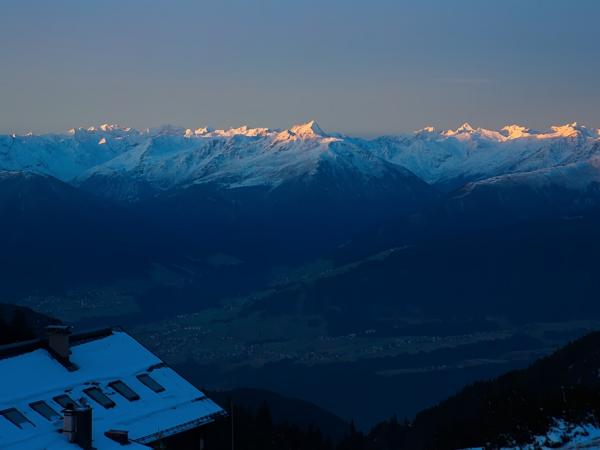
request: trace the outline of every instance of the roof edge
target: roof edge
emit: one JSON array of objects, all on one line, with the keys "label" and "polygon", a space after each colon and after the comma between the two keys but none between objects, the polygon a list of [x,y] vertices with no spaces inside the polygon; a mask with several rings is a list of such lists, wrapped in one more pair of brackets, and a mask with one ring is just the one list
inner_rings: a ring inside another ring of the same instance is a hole
[{"label": "roof edge", "polygon": [[[49,350],[46,339],[41,338],[34,339],[7,344],[0,346],[0,359],[18,356],[27,353],[40,349]],[[75,333],[70,336],[70,344],[73,346],[110,336],[114,331],[124,331],[120,326],[115,326],[89,330]]]},{"label": "roof edge", "polygon": [[219,418],[228,416],[224,410],[220,411],[216,412],[191,421],[144,436],[135,438],[132,438],[133,441],[142,444],[149,444],[155,442],[160,439],[166,438],[213,422]]}]

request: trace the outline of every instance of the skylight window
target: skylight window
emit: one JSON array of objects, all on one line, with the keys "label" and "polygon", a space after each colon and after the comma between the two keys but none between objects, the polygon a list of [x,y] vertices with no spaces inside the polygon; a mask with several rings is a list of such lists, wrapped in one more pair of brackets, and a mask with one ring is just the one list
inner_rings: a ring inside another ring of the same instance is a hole
[{"label": "skylight window", "polygon": [[91,387],[83,390],[87,395],[106,409],[114,407],[116,405],[114,401],[109,398],[97,387]]},{"label": "skylight window", "polygon": [[50,421],[60,418],[60,414],[56,412],[53,408],[43,401],[38,401],[28,404],[32,409],[45,418]]},{"label": "skylight window", "polygon": [[139,374],[141,375],[137,375],[137,377],[142,383],[155,392],[158,393],[165,391],[165,388],[161,385],[153,378],[148,374]]},{"label": "skylight window", "polygon": [[109,382],[109,386],[122,396],[130,401],[140,400],[140,396],[121,380],[118,380],[110,383]]},{"label": "skylight window", "polygon": [[23,428],[25,424],[33,425],[22,413],[15,408],[6,409],[0,412],[0,415],[4,416],[8,420],[12,423],[19,428]]},{"label": "skylight window", "polygon": [[65,394],[61,394],[53,398],[53,400],[57,403],[63,408],[68,408],[73,407],[77,404],[75,402],[69,395]]}]

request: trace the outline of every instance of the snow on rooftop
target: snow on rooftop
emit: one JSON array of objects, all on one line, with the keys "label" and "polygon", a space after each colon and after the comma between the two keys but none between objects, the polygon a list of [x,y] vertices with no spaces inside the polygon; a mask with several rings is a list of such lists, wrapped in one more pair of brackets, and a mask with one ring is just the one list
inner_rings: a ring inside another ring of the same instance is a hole
[{"label": "snow on rooftop", "polygon": [[[215,417],[224,414],[223,410],[125,332],[115,331],[108,336],[73,346],[71,360],[80,368],[71,373],[43,348],[0,360],[0,371],[2,378],[0,385],[0,411],[16,407],[32,424],[24,423],[20,429],[4,417],[0,417],[0,448],[8,450],[43,448],[49,450],[75,449],[77,445],[68,443],[66,437],[57,431],[62,428],[62,419],[51,422],[33,410],[28,404],[38,401],[44,401],[56,411],[61,411],[61,407],[52,399],[58,395],[66,394],[76,401],[84,398],[93,410],[93,432],[94,446],[99,450],[117,448],[113,441],[104,436],[104,432],[110,429],[127,430],[131,439],[143,444],[157,440],[159,435],[164,437],[214,421]],[[116,405],[112,408],[106,409],[82,392],[91,386],[98,386]],[[130,401],[107,385],[116,380],[122,381],[140,396],[139,400]],[[161,392],[155,392],[139,380],[136,375],[147,373],[165,389]]]}]

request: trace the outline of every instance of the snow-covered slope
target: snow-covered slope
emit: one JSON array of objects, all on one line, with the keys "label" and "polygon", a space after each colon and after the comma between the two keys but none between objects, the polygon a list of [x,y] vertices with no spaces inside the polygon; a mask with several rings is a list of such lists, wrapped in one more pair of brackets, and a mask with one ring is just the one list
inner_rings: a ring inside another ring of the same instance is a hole
[{"label": "snow-covered slope", "polygon": [[[40,181],[48,179],[82,194],[81,198],[93,198],[106,207],[127,211],[141,223],[154,223],[152,227],[193,242],[240,249],[244,245],[248,254],[257,253],[256,248],[288,248],[303,252],[346,241],[350,235],[375,224],[413,212],[438,199],[437,191],[407,169],[383,159],[347,138],[329,135],[312,121],[282,130],[242,127],[226,130],[176,128],[171,126],[141,131],[110,125],[73,131],[64,135],[24,136],[4,136],[0,138],[0,170],[13,174],[35,174]],[[70,223],[79,212],[79,202],[70,211],[65,200],[64,222]],[[230,236],[253,235],[234,247]],[[119,206],[105,199],[127,203]],[[108,215],[114,217],[122,213],[109,211]],[[12,205],[11,194],[5,201]]]},{"label": "snow-covered slope", "polygon": [[502,450],[581,450],[586,449],[590,450],[600,448],[600,430],[599,426],[591,421],[588,423],[575,424],[566,422],[560,419],[555,419],[555,424],[546,434],[542,435],[536,436],[533,443],[516,447],[508,447],[500,449]]},{"label": "snow-covered slope", "polygon": [[76,177],[86,170],[110,160],[135,146],[139,141],[141,134],[133,129],[105,124],[99,127],[72,129],[66,134],[29,135],[0,135],[0,170],[13,171],[26,171],[51,175],[63,181],[69,181]]},{"label": "snow-covered slope", "polygon": [[247,186],[278,186],[287,181],[316,174],[321,166],[328,164],[334,166],[339,171],[346,171],[365,177],[381,178],[389,172],[403,171],[409,176],[408,171],[385,161],[370,152],[340,138],[328,136],[312,121],[306,124],[298,125],[286,130],[252,129],[245,127],[229,130],[171,130],[165,133],[150,134],[130,150],[122,153],[114,158],[87,170],[77,177],[75,183],[84,183],[88,180],[104,177],[142,181],[154,188],[164,190],[196,184],[214,183],[231,188]]},{"label": "snow-covered slope", "polygon": [[488,218],[494,220],[502,217],[508,219],[519,217],[524,218],[552,212],[571,213],[600,206],[600,155],[594,155],[588,159],[562,165],[558,165],[531,171],[510,173],[468,183],[448,196],[445,209],[461,216]]},{"label": "snow-covered slope", "polygon": [[106,195],[134,199],[147,190],[161,191],[199,184],[214,183],[227,188],[258,186],[277,187],[287,182],[313,176],[326,166],[331,173],[352,174],[366,180],[378,180],[396,171],[409,177],[409,170],[428,183],[450,190],[471,182],[512,174],[536,173],[586,162],[600,153],[600,134],[575,123],[552,127],[546,132],[538,132],[519,125],[507,126],[498,131],[472,127],[467,123],[455,130],[439,132],[429,127],[411,134],[383,137],[369,140],[325,133],[313,120],[284,130],[241,127],[221,131],[209,128],[187,129],[169,126],[141,131],[114,125],[74,129],[63,135],[19,136],[10,135],[0,136],[0,170],[27,171],[47,174],[73,184],[102,185]]},{"label": "snow-covered slope", "polygon": [[230,188],[245,186],[278,186],[288,181],[315,175],[324,165],[336,172],[351,173],[366,179],[383,177],[392,173],[413,177],[406,169],[385,161],[366,149],[360,147],[350,140],[328,135],[313,121],[283,130],[241,127],[224,130],[213,130],[208,128],[186,129],[168,126],[139,132],[133,129],[110,125],[73,130],[64,135],[20,136],[0,136],[0,170],[23,171],[51,175],[61,180],[77,185],[104,179],[104,186],[110,180],[120,187],[111,193],[132,197],[138,195],[142,185],[150,189],[165,190],[198,184],[213,183]]},{"label": "snow-covered slope", "polygon": [[405,167],[429,183],[458,187],[465,182],[511,173],[528,172],[583,161],[600,152],[600,135],[576,123],[551,127],[548,132],[536,132],[524,127],[516,125],[505,126],[500,131],[488,130],[480,128],[475,129],[466,123],[456,130],[439,132],[430,127],[409,135],[394,137],[382,137],[366,143],[369,149],[382,158]]}]

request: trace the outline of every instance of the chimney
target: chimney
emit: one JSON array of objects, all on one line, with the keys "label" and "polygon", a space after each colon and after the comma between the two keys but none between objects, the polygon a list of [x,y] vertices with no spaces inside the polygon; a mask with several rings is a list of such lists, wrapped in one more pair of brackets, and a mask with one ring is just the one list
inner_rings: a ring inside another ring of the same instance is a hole
[{"label": "chimney", "polygon": [[87,450],[92,449],[92,408],[88,405],[68,405],[62,412],[64,416],[63,432],[71,443],[74,443],[78,445],[83,449]]},{"label": "chimney", "polygon": [[58,358],[67,363],[69,362],[70,353],[70,344],[69,339],[71,332],[71,327],[64,325],[51,325],[46,327],[46,332],[48,347],[51,352]]}]

